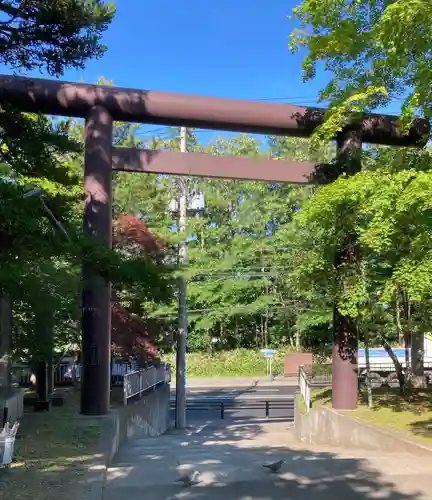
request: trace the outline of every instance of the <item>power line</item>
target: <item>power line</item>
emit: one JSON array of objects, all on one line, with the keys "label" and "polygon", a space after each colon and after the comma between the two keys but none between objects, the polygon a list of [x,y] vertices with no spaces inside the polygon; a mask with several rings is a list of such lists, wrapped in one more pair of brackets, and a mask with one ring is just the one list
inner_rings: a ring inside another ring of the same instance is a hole
[{"label": "power line", "polygon": [[[214,308],[196,309],[187,311],[191,314],[200,314],[216,312],[223,312],[230,311],[236,308],[227,306],[226,307]],[[264,305],[263,307],[270,312],[288,309],[290,307],[287,305],[273,305]],[[162,312],[158,313],[149,313],[149,317],[164,317],[177,316],[178,312]],[[298,306],[302,311],[317,312],[322,312],[323,309],[310,308],[302,306]],[[248,308],[248,304],[239,304],[239,307],[243,306]],[[298,303],[293,301],[292,303]],[[241,314],[241,312],[238,313]]]},{"label": "power line", "polygon": [[[299,106],[318,106],[318,104],[322,104],[329,101],[323,101],[320,103],[317,102],[317,98],[313,96],[281,96],[279,97],[255,98],[250,100],[254,101],[263,102],[277,102],[284,101],[288,104],[292,103]],[[175,129],[177,127],[169,126],[164,126],[153,129],[149,129],[144,131],[138,130],[138,135],[148,135],[155,134],[161,132],[167,132],[171,129]],[[214,133],[214,130],[204,129],[197,129],[200,134],[205,133]],[[402,97],[393,97],[389,99],[390,102],[395,101],[402,101],[405,99]],[[166,137],[167,139],[170,137]],[[294,102],[299,101],[301,102]]]}]

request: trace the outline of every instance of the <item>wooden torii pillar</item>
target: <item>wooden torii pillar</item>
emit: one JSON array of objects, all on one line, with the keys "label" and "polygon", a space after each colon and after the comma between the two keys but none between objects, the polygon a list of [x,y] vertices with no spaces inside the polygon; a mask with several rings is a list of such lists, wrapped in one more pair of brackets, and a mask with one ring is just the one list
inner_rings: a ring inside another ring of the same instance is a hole
[{"label": "wooden torii pillar", "polygon": [[[112,169],[130,171],[245,179],[297,183],[309,183],[314,179],[314,164],[207,155],[202,153],[175,153],[164,151],[148,151],[112,148],[112,133],[113,121],[191,127],[285,136],[309,137],[324,120],[325,109],[259,102],[140,90],[39,79],[0,75],[0,103],[9,103],[21,111],[86,118],[85,143],[84,189],[85,193],[84,233],[111,248]],[[110,365],[110,284],[92,270],[91,263],[83,261],[82,340],[82,380],[81,413],[88,415],[101,415],[109,412]],[[351,161],[346,153],[362,147],[360,142],[404,146],[424,146],[430,133],[427,120],[417,120],[406,134],[399,129],[397,117],[381,115],[368,115],[353,123],[348,124],[338,140],[340,156]],[[348,320],[335,311],[333,361],[333,406],[342,409],[352,409],[357,403],[357,343]],[[352,171],[352,165],[346,164],[347,169]]]}]

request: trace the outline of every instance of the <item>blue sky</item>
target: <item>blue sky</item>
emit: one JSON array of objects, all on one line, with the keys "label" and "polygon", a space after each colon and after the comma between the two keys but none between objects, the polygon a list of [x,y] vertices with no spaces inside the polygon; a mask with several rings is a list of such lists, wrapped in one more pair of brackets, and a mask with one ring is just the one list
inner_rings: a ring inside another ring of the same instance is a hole
[{"label": "blue sky", "polygon": [[90,62],[85,72],[70,72],[66,78],[76,79],[82,76],[88,81],[96,81],[100,75],[113,80],[116,85],[238,98],[308,97],[313,100],[321,82],[302,84],[301,73],[301,56],[291,55],[288,49],[288,36],[292,26],[287,18],[296,2],[292,0],[272,0],[266,3],[242,0],[220,0],[214,4],[208,1],[196,0],[181,2],[170,0],[118,0],[117,16],[103,40],[108,46],[108,52],[102,60]]},{"label": "blue sky", "polygon": [[[327,81],[322,71],[314,82],[302,83],[301,64],[304,53],[291,54],[288,48],[289,34],[295,26],[288,18],[292,9],[301,0],[272,0],[265,2],[254,0],[219,0],[215,3],[201,0],[190,0],[186,2],[171,0],[117,0],[117,14],[103,40],[109,49],[102,59],[90,61],[85,70],[67,72],[62,79],[72,81],[83,79],[88,83],[94,83],[102,76],[113,81],[118,86],[247,99],[267,99],[310,105],[314,104],[319,90]],[[397,107],[393,106],[390,111],[397,111]]]}]

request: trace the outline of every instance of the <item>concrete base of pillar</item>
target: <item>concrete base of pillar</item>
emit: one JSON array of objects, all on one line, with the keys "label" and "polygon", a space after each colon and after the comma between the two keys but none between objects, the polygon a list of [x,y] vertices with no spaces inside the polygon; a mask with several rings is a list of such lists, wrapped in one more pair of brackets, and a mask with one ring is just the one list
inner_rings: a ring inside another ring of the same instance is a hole
[{"label": "concrete base of pillar", "polygon": [[5,414],[8,421],[14,422],[22,417],[24,412],[24,389],[20,388],[11,388],[7,394],[0,393],[0,422],[4,425],[5,422],[2,422]]}]

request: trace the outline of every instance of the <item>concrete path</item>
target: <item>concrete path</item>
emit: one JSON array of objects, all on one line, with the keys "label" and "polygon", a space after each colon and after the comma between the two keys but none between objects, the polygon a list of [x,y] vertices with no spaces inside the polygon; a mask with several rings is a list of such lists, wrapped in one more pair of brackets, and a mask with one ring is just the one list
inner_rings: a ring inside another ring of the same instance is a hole
[{"label": "concrete path", "polygon": [[[314,498],[329,500],[358,500],[383,498],[394,500],[432,500],[432,462],[409,455],[350,453],[343,450],[320,448],[307,449],[293,442],[290,427],[279,423],[218,427],[212,423],[192,428],[180,433],[173,432],[160,437],[133,441],[120,450],[115,462],[108,472],[108,480],[104,500],[181,500],[310,500]],[[201,482],[193,487],[185,487],[175,483],[181,470],[199,469]],[[261,465],[281,459],[285,461],[284,468],[279,475],[272,474]]]}]

